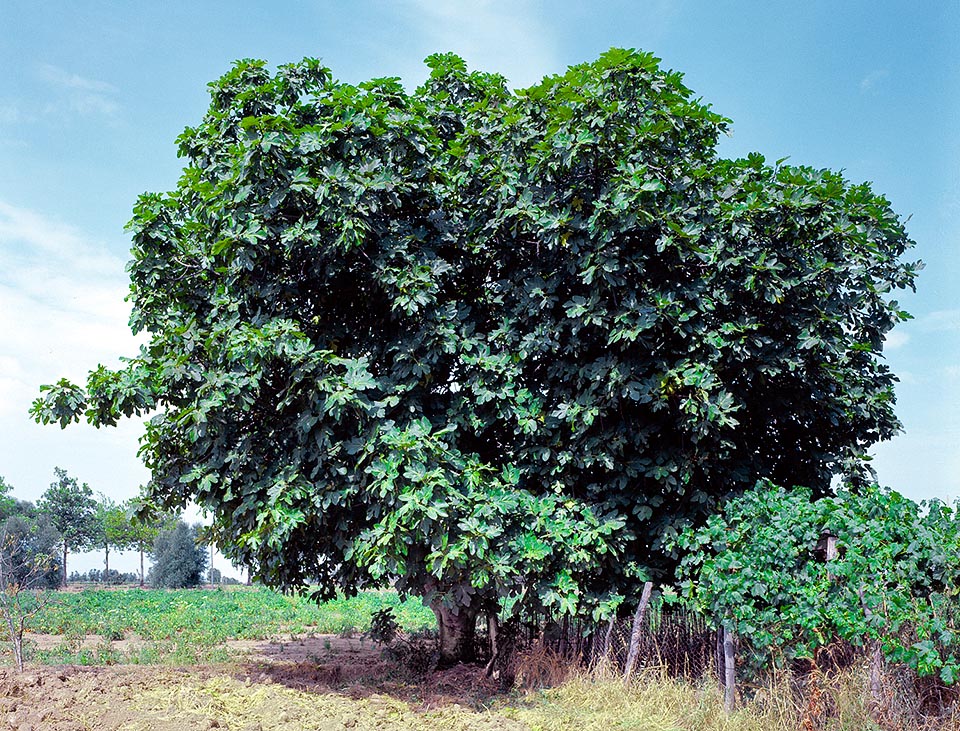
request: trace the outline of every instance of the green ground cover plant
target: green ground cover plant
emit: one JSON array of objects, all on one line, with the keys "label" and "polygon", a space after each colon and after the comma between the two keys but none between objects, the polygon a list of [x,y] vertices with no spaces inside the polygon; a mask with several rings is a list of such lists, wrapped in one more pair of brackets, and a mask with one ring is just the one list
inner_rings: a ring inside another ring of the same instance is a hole
[{"label": "green ground cover plant", "polygon": [[[393,591],[368,591],[349,598],[340,597],[319,605],[304,596],[279,594],[265,587],[204,590],[86,590],[75,593],[63,593],[35,619],[32,629],[35,633],[63,636],[63,642],[54,650],[38,651],[34,657],[42,662],[66,662],[82,664],[110,664],[123,661],[147,664],[169,662],[224,661],[230,655],[224,644],[228,640],[264,640],[304,634],[351,634],[369,630],[371,614],[391,606],[402,630],[411,632],[435,626],[433,614],[417,599],[403,600]],[[146,642],[122,654],[110,643],[136,635]],[[96,649],[80,647],[89,635],[98,635],[103,639]]]}]

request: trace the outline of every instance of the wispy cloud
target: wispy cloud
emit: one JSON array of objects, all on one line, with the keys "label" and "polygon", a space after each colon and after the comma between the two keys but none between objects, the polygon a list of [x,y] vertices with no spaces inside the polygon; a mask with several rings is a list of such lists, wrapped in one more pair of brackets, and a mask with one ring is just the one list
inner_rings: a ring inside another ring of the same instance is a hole
[{"label": "wispy cloud", "polygon": [[24,117],[19,105],[14,102],[8,101],[0,101],[0,126],[7,126],[15,124],[21,121]]},{"label": "wispy cloud", "polygon": [[74,227],[55,221],[49,216],[0,201],[0,435],[0,471],[17,486],[17,496],[34,500],[48,481],[54,465],[63,466],[77,476],[118,499],[128,497],[145,478],[145,470],[136,458],[136,442],[143,425],[137,419],[112,430],[97,430],[82,423],[65,431],[33,424],[27,413],[42,384],[56,382],[61,376],[84,384],[87,372],[99,363],[118,368],[120,355],[136,355],[139,344],[127,327],[129,308],[123,299],[128,289],[124,260]]},{"label": "wispy cloud", "polygon": [[121,106],[116,98],[120,90],[115,86],[106,82],[81,76],[51,64],[42,64],[38,70],[39,77],[59,93],[59,100],[48,107],[48,111],[62,111],[64,106],[70,111],[85,116],[98,115],[113,119],[118,115]]},{"label": "wispy cloud", "polygon": [[926,332],[947,332],[960,331],[960,309],[949,309],[934,311],[917,318],[915,327]]},{"label": "wispy cloud", "polygon": [[410,5],[419,18],[414,24],[430,37],[430,46],[435,49],[452,51],[463,57],[471,67],[503,74],[513,87],[525,86],[535,83],[546,74],[560,70],[557,50],[537,11],[537,4],[526,0],[507,1],[503,0],[410,0]]},{"label": "wispy cloud", "polygon": [[859,86],[861,93],[876,93],[878,88],[885,78],[889,76],[889,71],[886,69],[876,69],[861,79]]},{"label": "wispy cloud", "polygon": [[[34,424],[27,415],[30,404],[39,394],[39,386],[66,377],[83,385],[87,372],[99,363],[118,368],[118,356],[135,356],[142,341],[132,336],[127,325],[129,308],[123,299],[129,288],[124,259],[75,228],[44,214],[0,201],[0,436],[0,473],[15,485],[17,498],[36,500],[49,482],[55,465],[62,466],[75,476],[119,501],[133,496],[150,475],[136,456],[138,438],[143,432],[142,419],[122,420],[116,428],[96,429],[82,422],[65,430]],[[101,555],[78,556],[77,566],[83,570],[100,564]],[[187,519],[197,520],[197,510],[190,508]]]},{"label": "wispy cloud", "polygon": [[106,82],[88,79],[50,64],[41,64],[40,71],[42,78],[56,85],[64,88],[97,93],[114,93],[118,91],[117,87]]},{"label": "wispy cloud", "polygon": [[900,330],[894,330],[887,334],[884,344],[884,350],[893,350],[901,348],[911,340],[910,335]]},{"label": "wispy cloud", "polygon": [[[22,419],[40,384],[65,376],[82,381],[87,371],[107,355],[109,365],[115,365],[117,356],[135,353],[137,344],[127,327],[129,308],[123,300],[128,288],[123,259],[112,254],[104,247],[86,239],[74,228],[51,220],[37,213],[0,201],[0,380],[0,421],[15,416]],[[0,431],[11,433],[1,426]]]}]

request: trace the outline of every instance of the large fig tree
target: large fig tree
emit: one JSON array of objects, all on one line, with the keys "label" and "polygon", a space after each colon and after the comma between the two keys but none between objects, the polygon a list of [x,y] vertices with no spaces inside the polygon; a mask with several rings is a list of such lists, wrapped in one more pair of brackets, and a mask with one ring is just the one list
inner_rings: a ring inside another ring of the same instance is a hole
[{"label": "large fig tree", "polygon": [[719,159],[714,147],[727,125],[649,54],[615,50],[528,89],[510,92],[501,76],[472,72],[454,55],[431,56],[429,80],[410,94],[394,78],[345,85],[313,59],[269,71],[263,62],[242,61],[211,87],[211,109],[178,139],[186,167],[175,192],[141,196],[132,218],[131,326],[150,340],[121,370],[95,369],[83,388],[61,380],[33,405],[35,419],[65,425],[83,416],[101,426],[133,414],[149,414],[141,452],[152,473],[148,497],[172,509],[191,499],[212,512],[221,549],[266,583],[285,588],[313,585],[321,596],[387,581],[424,597],[437,614],[445,660],[467,657],[476,616],[511,597],[569,612],[607,612],[642,579],[672,566],[662,540],[764,477],[826,492],[834,474],[860,471],[867,447],[895,433],[893,377],[879,356],[886,333],[904,316],[888,293],[912,285],[916,267],[899,259],[911,242],[886,200],[834,172],[766,163],[758,154],[737,162]]}]

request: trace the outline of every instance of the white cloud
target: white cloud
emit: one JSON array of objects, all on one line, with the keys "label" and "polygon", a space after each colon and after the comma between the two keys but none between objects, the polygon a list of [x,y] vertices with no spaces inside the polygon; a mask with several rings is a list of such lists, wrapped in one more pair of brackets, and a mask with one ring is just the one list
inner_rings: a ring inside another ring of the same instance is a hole
[{"label": "white cloud", "polygon": [[6,126],[15,124],[23,120],[24,116],[19,107],[15,102],[7,101],[0,101],[0,125]]},{"label": "white cloud", "polygon": [[117,87],[109,83],[96,80],[87,79],[76,74],[70,73],[56,66],[49,64],[42,64],[39,68],[41,77],[57,86],[69,89],[99,93],[112,93],[118,91]]},{"label": "white cloud", "polygon": [[878,87],[889,74],[888,69],[878,69],[871,72],[861,80],[859,86],[861,93],[876,93]]},{"label": "white cloud", "polygon": [[44,64],[39,67],[39,77],[59,92],[60,98],[47,106],[47,113],[61,112],[65,106],[68,110],[83,116],[99,115],[111,119],[115,119],[121,108],[115,98],[120,89],[106,82],[83,77],[50,64]]},{"label": "white cloud", "polygon": [[539,17],[534,3],[527,0],[504,1],[500,0],[409,0],[413,11],[422,17],[414,24],[429,37],[431,48],[442,51],[451,51],[463,57],[471,68],[500,73],[507,77],[511,87],[523,87],[538,82],[546,73],[554,73],[560,70],[557,51]]},{"label": "white cloud", "polygon": [[900,330],[895,329],[888,333],[886,336],[884,344],[884,350],[894,350],[902,347],[910,341],[910,335]]},{"label": "white cloud", "polygon": [[63,431],[55,427],[34,425],[27,412],[41,385],[66,377],[83,384],[88,371],[100,363],[117,368],[119,356],[137,354],[139,344],[127,327],[129,308],[123,299],[127,291],[125,261],[74,228],[37,213],[0,201],[0,435],[0,473],[17,487],[16,497],[35,500],[52,478],[54,466],[60,465],[95,488],[121,500],[134,494],[147,475],[136,456],[138,436],[143,427],[135,420],[117,429],[96,430],[83,424]]},{"label": "white cloud", "polygon": [[921,317],[917,318],[916,327],[927,332],[945,332],[960,331],[960,309],[950,309],[946,310],[940,310],[931,312]]}]

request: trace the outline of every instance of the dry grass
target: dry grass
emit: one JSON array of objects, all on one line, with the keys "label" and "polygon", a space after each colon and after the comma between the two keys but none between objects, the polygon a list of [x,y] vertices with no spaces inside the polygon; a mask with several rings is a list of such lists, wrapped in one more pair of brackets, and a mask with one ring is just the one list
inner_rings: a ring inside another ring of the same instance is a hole
[{"label": "dry grass", "polygon": [[[960,728],[959,718],[932,712],[953,705],[931,704],[930,683],[894,674],[884,679],[885,694],[879,707],[870,698],[866,669],[862,664],[832,674],[815,668],[801,678],[783,675],[765,685],[744,688],[737,711],[728,716],[722,709],[722,694],[716,680],[706,679],[696,683],[669,678],[662,669],[641,670],[628,685],[617,674],[574,672],[549,650],[534,650],[520,657],[515,668],[518,679],[533,690],[519,688],[508,694],[475,692],[483,670],[463,666],[415,679],[392,675],[386,662],[359,667],[356,656],[345,662],[333,655],[323,664],[277,660],[247,665],[213,665],[184,668],[143,667],[39,668],[30,677],[9,672],[0,677],[0,717],[5,713],[11,728],[27,725],[52,731],[77,731],[78,727],[135,731],[187,731],[216,729],[263,731],[325,731],[333,729],[455,731],[811,731],[943,731]],[[534,685],[555,682],[555,688],[537,689]],[[76,726],[76,719],[85,719],[86,726]]]},{"label": "dry grass", "polygon": [[871,720],[862,677],[852,672],[831,678],[827,686],[820,686],[812,706],[806,689],[799,688],[784,677],[772,680],[766,686],[747,688],[735,713],[727,715],[722,708],[722,694],[715,679],[705,679],[697,684],[669,678],[660,669],[648,669],[639,673],[626,687],[620,678],[595,673],[579,675],[554,688],[529,695],[525,705],[500,710],[503,714],[520,721],[538,731],[654,731],[821,731],[864,731],[884,728]]}]

